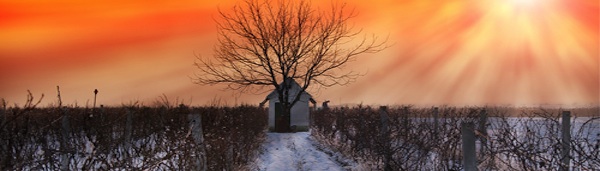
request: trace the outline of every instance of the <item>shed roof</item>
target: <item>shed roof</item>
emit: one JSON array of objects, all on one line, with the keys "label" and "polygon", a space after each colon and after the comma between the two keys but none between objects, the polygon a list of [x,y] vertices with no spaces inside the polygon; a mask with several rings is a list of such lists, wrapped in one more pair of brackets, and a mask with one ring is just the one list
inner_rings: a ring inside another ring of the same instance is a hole
[{"label": "shed roof", "polygon": [[[291,78],[289,78],[285,80],[288,86],[290,91],[290,95],[295,95],[300,91],[302,90],[301,86],[293,79]],[[270,94],[266,96],[266,100],[269,99],[274,99],[278,98],[278,92],[275,90],[273,90]],[[302,95],[307,95],[304,97],[308,97],[308,101],[309,99],[312,103],[316,103],[312,97],[308,92],[304,91],[303,90]],[[279,84],[280,86],[284,83],[283,82]]]}]

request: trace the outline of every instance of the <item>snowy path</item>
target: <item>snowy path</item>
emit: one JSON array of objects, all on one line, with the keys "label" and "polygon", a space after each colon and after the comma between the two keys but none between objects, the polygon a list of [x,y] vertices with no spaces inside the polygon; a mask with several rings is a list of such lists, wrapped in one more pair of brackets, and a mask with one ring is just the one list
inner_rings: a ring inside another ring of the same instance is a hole
[{"label": "snowy path", "polygon": [[310,136],[308,132],[302,132],[298,133],[267,133],[267,139],[263,147],[265,148],[263,152],[257,160],[258,169],[262,171],[277,171],[284,170],[288,171],[297,170],[318,170],[316,171],[323,170],[333,171],[340,170],[346,170],[336,162],[334,158],[321,151],[313,145],[313,141],[308,137]]}]

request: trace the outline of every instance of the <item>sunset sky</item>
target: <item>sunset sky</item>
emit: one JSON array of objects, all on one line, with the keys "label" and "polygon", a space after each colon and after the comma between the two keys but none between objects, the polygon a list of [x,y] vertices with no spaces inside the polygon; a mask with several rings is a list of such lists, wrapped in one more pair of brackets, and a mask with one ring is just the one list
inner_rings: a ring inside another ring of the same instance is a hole
[{"label": "sunset sky", "polygon": [[[599,37],[599,4],[597,0],[377,0],[371,1],[353,0],[346,3],[359,13],[350,23],[367,35],[374,35],[388,39],[389,48],[377,54],[366,54],[344,68],[366,73],[352,85],[310,90],[317,101],[331,100],[332,104],[351,104],[480,105],[531,105],[552,104],[565,106],[580,105],[598,105],[600,100]],[[63,103],[84,106],[92,103],[94,89],[99,89],[98,104],[119,105],[139,101],[149,105],[163,94],[173,101],[178,98],[187,104],[204,105],[218,98],[231,105],[243,103],[258,104],[267,94],[237,94],[231,91],[223,91],[221,86],[203,86],[192,84],[190,78],[197,71],[192,65],[197,55],[210,59],[217,44],[217,30],[214,19],[218,20],[217,9],[231,9],[236,2],[232,0],[212,1],[189,0],[173,1],[144,0],[132,1],[98,1],[42,0],[24,1],[0,0],[0,97],[12,103],[24,104],[28,89],[36,96],[45,93],[44,104],[56,103],[56,85],[60,86]],[[323,7],[332,1],[315,1],[312,6]]]}]

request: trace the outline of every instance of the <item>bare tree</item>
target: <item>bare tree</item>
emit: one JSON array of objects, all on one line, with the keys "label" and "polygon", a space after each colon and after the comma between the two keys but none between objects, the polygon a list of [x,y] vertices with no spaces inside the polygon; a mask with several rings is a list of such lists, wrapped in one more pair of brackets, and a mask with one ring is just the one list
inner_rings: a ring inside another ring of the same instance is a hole
[{"label": "bare tree", "polygon": [[[355,31],[347,22],[356,15],[355,11],[346,9],[346,4],[334,4],[325,9],[314,8],[308,0],[293,1],[277,0],[245,0],[240,4],[235,5],[230,12],[219,11],[221,21],[217,21],[218,26],[219,42],[215,50],[214,60],[198,58],[194,65],[201,71],[193,77],[194,83],[204,85],[227,84],[229,89],[238,90],[242,92],[254,90],[258,91],[266,87],[274,87],[278,94],[278,98],[282,105],[284,116],[289,116],[291,107],[300,99],[300,95],[311,85],[319,85],[325,87],[349,84],[361,75],[353,71],[345,71],[341,68],[361,54],[378,52],[386,48],[385,41],[378,41],[376,36],[369,37],[361,35],[361,30]],[[299,83],[301,92],[289,92],[290,81],[283,80],[293,80]]]}]

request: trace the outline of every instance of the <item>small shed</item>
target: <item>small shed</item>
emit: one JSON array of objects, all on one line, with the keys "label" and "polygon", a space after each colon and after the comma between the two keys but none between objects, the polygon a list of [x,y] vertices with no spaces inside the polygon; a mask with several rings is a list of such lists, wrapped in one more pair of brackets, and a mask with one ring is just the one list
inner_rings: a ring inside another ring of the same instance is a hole
[{"label": "small shed", "polygon": [[[316,105],[316,102],[309,93],[303,91],[298,102],[292,106],[290,113],[290,126],[295,126],[299,130],[308,130],[310,119],[310,111],[309,102]],[[269,122],[269,127],[272,131],[275,127],[277,114],[276,108],[280,108],[280,103],[278,97],[279,96],[277,91],[273,90],[270,94],[266,96],[265,100],[261,104],[261,105],[269,101],[269,105],[268,110],[269,117],[268,124]],[[293,79],[286,79],[289,90],[289,101],[292,101],[301,90],[301,86]],[[282,115],[281,113],[278,115]]]}]

